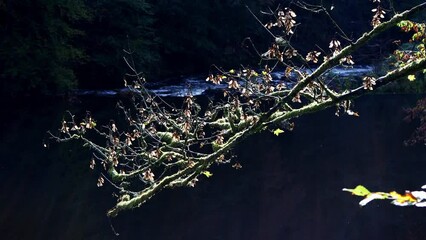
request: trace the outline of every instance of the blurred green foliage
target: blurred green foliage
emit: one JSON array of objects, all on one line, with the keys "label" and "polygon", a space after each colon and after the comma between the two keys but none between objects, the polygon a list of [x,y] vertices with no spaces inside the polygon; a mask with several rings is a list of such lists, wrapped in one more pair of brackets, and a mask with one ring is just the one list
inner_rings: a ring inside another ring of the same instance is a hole
[{"label": "blurred green foliage", "polygon": [[[240,64],[258,67],[259,59],[253,45],[260,51],[266,50],[273,39],[245,8],[246,4],[265,24],[271,17],[260,13],[274,10],[277,6],[294,8],[298,15],[296,19],[300,25],[292,40],[293,45],[303,54],[319,46],[326,50],[331,37],[336,36],[336,29],[326,15],[304,11],[294,5],[289,1],[267,0],[76,0],[7,0],[0,2],[0,76],[2,95],[54,94],[67,92],[71,88],[117,88],[123,86],[123,76],[130,70],[123,59],[126,50],[132,52],[136,68],[148,76],[149,80],[161,79],[189,74],[206,73],[213,64],[226,68],[236,67]],[[323,3],[330,11],[331,16],[339,23],[344,31],[355,37],[371,28],[369,24],[372,6],[370,1],[351,3],[344,0],[311,0],[311,4]],[[357,64],[364,64],[363,61],[375,61],[381,57],[375,51],[390,52],[382,47],[386,45],[379,42],[366,47],[359,56],[353,56]],[[409,2],[392,1],[397,12],[423,1],[414,0]],[[253,44],[243,40],[250,36]]]},{"label": "blurred green foliage", "polygon": [[76,80],[73,66],[79,62],[84,60],[86,56],[83,49],[75,44],[74,39],[84,36],[84,32],[75,26],[80,22],[90,20],[90,13],[82,0],[69,1],[65,0],[23,0],[3,2],[0,8],[0,50],[0,77],[2,84],[2,92],[13,94],[37,92],[42,93],[48,93],[54,91],[59,91],[76,86]]},{"label": "blurred green foliage", "polygon": [[135,62],[135,66],[139,71],[146,72],[152,70],[158,62],[158,55],[157,46],[158,41],[154,34],[153,25],[154,19],[152,5],[145,0],[91,0],[86,2],[86,6],[90,9],[92,16],[92,20],[79,27],[86,33],[86,37],[78,39],[88,57],[87,62],[77,67],[76,70],[81,86],[85,88],[95,88],[101,86],[104,88],[111,88],[123,85],[123,76],[128,71],[128,67],[123,59],[125,55],[125,51],[131,52]]},{"label": "blurred green foliage", "polygon": [[3,95],[40,94],[48,94],[64,92],[77,86],[77,78],[80,86],[87,87],[103,86],[108,88],[112,78],[121,81],[126,69],[123,59],[123,49],[131,49],[140,66],[148,66],[156,61],[158,57],[152,47],[154,41],[153,32],[151,28],[153,21],[151,6],[144,0],[89,0],[23,0],[21,1],[8,1],[0,3],[0,69],[0,77]]}]

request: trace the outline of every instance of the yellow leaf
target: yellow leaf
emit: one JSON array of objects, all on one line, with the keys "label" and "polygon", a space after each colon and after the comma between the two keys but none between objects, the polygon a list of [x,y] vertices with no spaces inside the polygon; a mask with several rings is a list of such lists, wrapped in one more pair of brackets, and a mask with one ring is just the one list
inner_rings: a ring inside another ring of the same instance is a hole
[{"label": "yellow leaf", "polygon": [[274,130],[273,133],[274,135],[279,136],[279,134],[284,133],[284,131],[278,128]]},{"label": "yellow leaf", "polygon": [[394,191],[390,193],[391,197],[395,199],[397,202],[401,203],[412,202],[416,202],[416,198],[412,195],[413,194],[407,193],[403,195],[399,194]]},{"label": "yellow leaf", "polygon": [[361,196],[366,196],[370,194],[370,191],[363,186],[362,185],[358,185],[355,189],[348,189],[344,188],[341,190],[350,192],[354,195]]},{"label": "yellow leaf", "polygon": [[204,174],[207,178],[208,178],[214,175],[210,172],[208,171],[204,171],[200,173]]},{"label": "yellow leaf", "polygon": [[410,81],[414,81],[416,79],[415,75],[408,75],[408,80]]},{"label": "yellow leaf", "polygon": [[233,70],[232,68],[229,72],[229,73],[234,74],[235,72],[234,68]]}]

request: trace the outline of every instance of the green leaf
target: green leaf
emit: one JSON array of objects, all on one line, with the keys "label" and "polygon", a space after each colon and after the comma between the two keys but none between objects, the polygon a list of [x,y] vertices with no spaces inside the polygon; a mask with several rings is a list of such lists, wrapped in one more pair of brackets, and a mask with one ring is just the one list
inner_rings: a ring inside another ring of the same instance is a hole
[{"label": "green leaf", "polygon": [[410,81],[414,81],[416,79],[415,75],[408,75],[408,80]]},{"label": "green leaf", "polygon": [[214,175],[210,172],[208,171],[204,171],[200,173],[204,174],[207,178],[209,178]]},{"label": "green leaf", "polygon": [[274,135],[278,136],[282,133],[283,133],[285,132],[281,129],[278,128],[274,130],[273,133]]},{"label": "green leaf", "polygon": [[358,185],[355,189],[348,189],[344,188],[341,190],[350,192],[354,195],[361,196],[366,196],[370,194],[370,191],[363,186],[362,185]]}]

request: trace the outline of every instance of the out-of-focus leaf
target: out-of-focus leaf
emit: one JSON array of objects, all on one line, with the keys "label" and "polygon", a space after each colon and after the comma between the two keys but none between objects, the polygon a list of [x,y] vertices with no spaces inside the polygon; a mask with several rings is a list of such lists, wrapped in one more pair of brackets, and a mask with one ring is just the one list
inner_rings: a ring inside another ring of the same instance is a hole
[{"label": "out-of-focus leaf", "polygon": [[[388,193],[384,192],[370,192],[363,186],[359,185],[354,189],[348,189],[344,188],[343,191],[348,191],[355,195],[360,196],[366,197],[360,202],[360,206],[364,206],[373,200],[378,199],[385,199],[392,200],[391,204],[398,206],[407,206],[426,207],[426,191],[407,191],[406,190],[404,194],[400,194],[394,191]],[[426,190],[426,184],[421,188]]]},{"label": "out-of-focus leaf", "polygon": [[363,186],[362,185],[358,185],[355,189],[350,189],[344,188],[341,190],[350,192],[354,195],[361,196],[366,196],[371,193],[370,192],[370,191]]},{"label": "out-of-focus leaf", "polygon": [[394,200],[393,202],[392,200],[392,204],[399,206],[407,206],[412,205],[418,200],[409,192],[408,192],[403,195],[399,194],[395,192],[391,192],[390,195]]},{"label": "out-of-focus leaf", "polygon": [[377,199],[386,199],[387,197],[385,194],[381,193],[370,193],[372,194],[368,194],[367,197],[366,197],[361,201],[359,203],[360,206],[364,206],[370,202],[371,201]]},{"label": "out-of-focus leaf", "polygon": [[421,200],[426,200],[426,192],[424,191],[412,191],[411,193],[413,197],[417,199],[418,201]]}]

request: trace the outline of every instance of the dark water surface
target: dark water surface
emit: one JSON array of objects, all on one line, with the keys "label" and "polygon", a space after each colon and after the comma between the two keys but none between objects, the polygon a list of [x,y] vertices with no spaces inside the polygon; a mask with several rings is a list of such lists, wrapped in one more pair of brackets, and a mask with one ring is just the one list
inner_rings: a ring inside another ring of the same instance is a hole
[{"label": "dark water surface", "polygon": [[[363,208],[358,207],[358,198],[340,190],[344,187],[353,187],[360,183],[375,191],[406,190],[417,190],[426,183],[426,146],[403,147],[403,142],[410,134],[416,125],[403,122],[403,108],[414,104],[420,96],[406,95],[378,95],[363,97],[356,101],[356,110],[362,115],[358,118],[344,116],[336,118],[332,109],[297,119],[295,131],[277,137],[268,132],[247,139],[235,151],[244,168],[236,171],[229,166],[214,167],[211,171],[214,175],[209,179],[201,179],[196,188],[181,188],[162,192],[138,209],[126,212],[111,221],[119,235],[118,239],[190,239],[245,239],[352,240],[359,239],[426,240],[426,209],[396,207],[385,201],[375,201]],[[109,185],[98,189],[96,182],[99,173],[89,170],[90,153],[80,148],[78,143],[60,144],[51,143],[48,148],[42,148],[45,130],[57,128],[65,110],[69,109],[81,115],[87,108],[97,118],[109,119],[116,100],[109,98],[83,98],[81,103],[70,104],[59,99],[37,100],[27,99],[11,102],[3,101],[3,116],[1,121],[0,170],[0,239],[116,239],[104,212],[114,205],[113,190]]]}]

